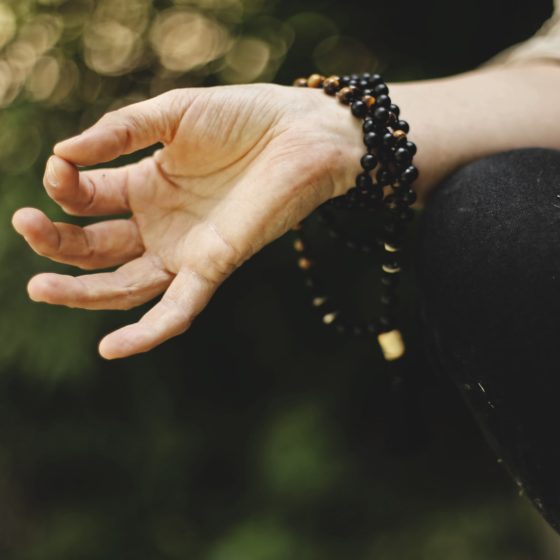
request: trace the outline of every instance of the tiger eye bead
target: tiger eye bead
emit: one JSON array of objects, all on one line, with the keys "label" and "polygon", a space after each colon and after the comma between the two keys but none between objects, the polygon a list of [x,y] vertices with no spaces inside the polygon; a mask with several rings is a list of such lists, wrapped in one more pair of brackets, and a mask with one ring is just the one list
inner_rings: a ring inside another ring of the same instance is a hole
[{"label": "tiger eye bead", "polygon": [[345,104],[349,104],[352,100],[353,99],[355,94],[356,88],[352,86],[347,86],[338,91],[337,96],[337,97],[341,103]]},{"label": "tiger eye bead", "polygon": [[300,269],[305,270],[309,270],[312,266],[312,262],[308,259],[304,257],[303,257],[298,260],[298,265]]},{"label": "tiger eye bead", "polygon": [[319,74],[313,74],[308,78],[307,83],[308,87],[314,88],[318,88],[322,86],[325,79],[325,77]]},{"label": "tiger eye bead", "polygon": [[362,100],[368,108],[371,108],[376,102],[376,98],[370,95],[364,95],[364,96],[362,99]]},{"label": "tiger eye bead", "polygon": [[298,87],[307,87],[308,83],[307,79],[305,78],[299,78],[295,80],[294,79],[293,86]]},{"label": "tiger eye bead", "polygon": [[323,88],[326,93],[330,95],[335,95],[338,90],[340,86],[340,78],[334,75],[327,78],[323,83]]}]

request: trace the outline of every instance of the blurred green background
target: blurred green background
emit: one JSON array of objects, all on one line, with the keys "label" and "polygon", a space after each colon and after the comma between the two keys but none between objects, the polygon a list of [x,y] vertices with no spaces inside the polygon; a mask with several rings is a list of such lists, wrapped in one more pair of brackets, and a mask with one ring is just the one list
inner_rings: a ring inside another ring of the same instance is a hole
[{"label": "blurred green background", "polygon": [[[72,271],[66,266],[49,264],[30,252],[10,227],[10,216],[19,206],[34,205],[62,218],[40,186],[44,164],[55,142],[91,124],[106,111],[178,87],[262,81],[287,83],[300,74],[379,70],[390,80],[429,78],[472,68],[503,48],[532,34],[551,12],[551,1],[471,1],[427,0],[423,2],[334,0],[0,0],[0,369],[0,559],[5,560],[186,560],[339,560],[343,558],[386,560],[546,560],[560,557],[558,543],[492,455],[450,380],[435,375],[427,362],[414,312],[414,277],[407,266],[403,317],[409,353],[396,370],[382,361],[376,341],[344,339],[323,328],[312,313],[286,236],[260,253],[231,278],[187,334],[146,355],[114,363],[102,362],[95,353],[101,335],[140,316],[144,309],[127,312],[85,312],[33,304],[26,298],[25,285],[30,275],[43,270]],[[323,256],[348,262],[329,271],[334,285],[345,286],[355,308],[376,298],[360,273],[369,263],[350,259],[327,241],[317,241]]]}]

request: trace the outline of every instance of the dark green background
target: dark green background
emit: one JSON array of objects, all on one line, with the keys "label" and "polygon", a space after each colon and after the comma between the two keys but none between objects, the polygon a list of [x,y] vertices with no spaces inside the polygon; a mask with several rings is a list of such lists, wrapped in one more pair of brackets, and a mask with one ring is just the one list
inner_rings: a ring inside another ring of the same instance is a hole
[{"label": "dark green background", "polygon": [[[30,252],[9,226],[11,213],[21,205],[35,205],[61,217],[41,190],[43,166],[54,142],[86,126],[115,103],[150,94],[149,82],[158,71],[158,59],[149,57],[145,65],[118,76],[98,76],[99,92],[93,97],[87,85],[95,72],[84,63],[81,33],[65,30],[54,51],[77,65],[82,79],[67,98],[58,102],[34,101],[24,92],[0,111],[0,295],[2,307],[0,326],[0,556],[4,560],[177,560],[339,560],[345,558],[387,560],[541,560],[557,557],[547,549],[550,535],[488,448],[451,382],[434,374],[427,363],[414,313],[414,277],[406,267],[403,317],[409,352],[397,371],[383,362],[375,340],[343,339],[323,327],[313,315],[287,237],[265,249],[230,278],[189,332],[148,354],[109,364],[96,357],[96,343],[104,333],[140,316],[142,309],[129,312],[87,312],[36,305],[26,299],[25,282],[36,271],[71,269],[45,262]],[[348,36],[364,44],[380,60],[378,68],[391,80],[428,78],[470,69],[505,47],[532,34],[552,10],[549,2],[356,1],[321,1],[247,2],[244,17],[230,26],[236,35],[259,35],[266,15],[291,27],[295,37],[274,78],[282,84],[315,69],[314,47],[330,35]],[[324,270],[350,306],[368,308],[376,294],[367,279],[368,260],[350,257],[317,232],[318,252],[333,263]],[[65,15],[73,11],[94,12],[96,1],[9,2],[21,26],[41,12]],[[162,88],[221,81],[211,68],[166,76]],[[396,397],[392,388],[397,373],[406,380],[404,400]],[[172,5],[168,2],[153,1],[150,17]],[[220,20],[219,2],[201,9]]]}]

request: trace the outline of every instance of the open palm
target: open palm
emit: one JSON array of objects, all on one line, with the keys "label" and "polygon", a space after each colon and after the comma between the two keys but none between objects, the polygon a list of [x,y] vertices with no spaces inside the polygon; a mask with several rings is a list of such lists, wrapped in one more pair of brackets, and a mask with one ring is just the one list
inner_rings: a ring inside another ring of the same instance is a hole
[{"label": "open palm", "polygon": [[[114,271],[74,276],[46,273],[34,277],[27,286],[31,298],[37,301],[90,309],[129,309],[164,293],[160,301],[137,322],[112,333],[101,340],[100,351],[105,358],[123,357],[147,350],[186,330],[210,299],[219,285],[240,265],[262,247],[287,231],[327,198],[345,192],[358,170],[345,162],[358,161],[361,147],[346,140],[358,136],[350,113],[317,91],[266,85],[198,89],[176,90],[108,114],[83,134],[58,144],[47,166],[44,183],[47,192],[68,214],[86,216],[129,214],[130,218],[105,220],[83,228],[69,224],[53,222],[38,209],[22,208],[13,217],[14,227],[38,254],[88,270],[120,266]],[[117,168],[78,171],[78,167],[106,162],[160,142],[164,147],[138,163]]]}]

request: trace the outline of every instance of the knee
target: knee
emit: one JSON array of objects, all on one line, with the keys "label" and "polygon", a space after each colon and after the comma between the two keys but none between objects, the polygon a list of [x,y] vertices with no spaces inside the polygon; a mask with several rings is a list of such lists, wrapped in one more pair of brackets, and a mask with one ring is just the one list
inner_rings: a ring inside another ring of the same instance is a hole
[{"label": "knee", "polygon": [[546,149],[524,149],[502,153],[476,161],[462,168],[435,189],[426,202],[418,221],[414,260],[416,281],[419,294],[440,323],[452,322],[456,329],[462,320],[467,328],[472,328],[476,316],[489,327],[501,325],[511,311],[504,301],[515,302],[516,311],[529,313],[537,305],[542,307],[544,294],[560,290],[560,184],[557,178],[560,172],[560,152]]}]

